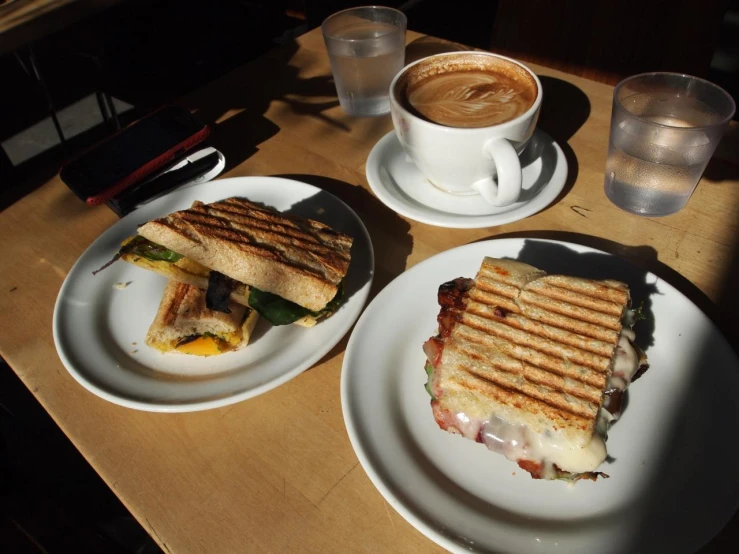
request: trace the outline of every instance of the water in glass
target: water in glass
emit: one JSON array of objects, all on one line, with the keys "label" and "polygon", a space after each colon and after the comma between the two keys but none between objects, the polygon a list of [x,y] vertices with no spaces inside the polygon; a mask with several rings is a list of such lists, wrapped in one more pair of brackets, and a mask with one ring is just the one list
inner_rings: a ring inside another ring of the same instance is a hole
[{"label": "water in glass", "polygon": [[389,85],[396,73],[404,66],[404,31],[396,26],[380,22],[365,21],[348,25],[334,34],[343,40],[339,46],[329,50],[329,54],[336,86],[341,106],[348,114],[370,116],[388,113],[390,109],[388,95]]},{"label": "water in glass", "polygon": [[[643,115],[640,122],[626,117],[612,124],[605,179],[605,194],[617,205],[630,212],[657,216],[671,214],[683,208],[692,194],[713,152],[715,146],[707,135],[689,121],[677,116]],[[698,111],[711,110],[703,104]],[[644,125],[644,120],[658,125]]]}]

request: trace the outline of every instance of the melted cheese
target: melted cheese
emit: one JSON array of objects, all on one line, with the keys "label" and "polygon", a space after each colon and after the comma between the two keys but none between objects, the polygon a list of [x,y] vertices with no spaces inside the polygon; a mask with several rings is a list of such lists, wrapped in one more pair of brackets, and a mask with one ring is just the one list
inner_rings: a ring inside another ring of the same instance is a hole
[{"label": "melted cheese", "polygon": [[[541,477],[551,479],[557,477],[553,465],[564,471],[579,473],[595,471],[603,463],[607,456],[607,450],[604,437],[609,426],[615,418],[602,407],[599,411],[595,432],[588,443],[584,445],[574,444],[561,434],[550,430],[540,433],[533,432],[525,425],[510,423],[493,414],[486,420],[470,418],[467,414],[460,412],[453,414],[453,425],[463,435],[471,438],[478,437],[490,450],[502,454],[511,461],[528,460],[543,466]],[[625,390],[639,366],[639,357],[631,343],[634,338],[634,331],[624,328],[620,334],[612,374],[608,385]]]},{"label": "melted cheese", "polygon": [[[485,444],[488,449],[504,455],[508,459],[515,462],[526,460],[543,466],[539,478],[552,479],[557,477],[554,464],[561,470],[574,473],[594,472],[605,460],[607,455],[605,440],[607,429],[616,418],[601,406],[598,414],[594,433],[585,445],[574,444],[560,433],[550,430],[539,433],[530,430],[526,425],[509,423],[494,413],[487,419],[473,418],[463,412],[436,412],[437,423],[442,418],[444,428]],[[608,386],[626,390],[640,364],[639,356],[632,344],[636,334],[628,327],[633,323],[633,312],[628,310],[623,319],[624,326],[620,333]],[[423,347],[429,360],[438,360],[437,344],[430,340]],[[432,380],[432,391],[436,389]]]},{"label": "melted cheese", "polygon": [[607,452],[604,439],[596,433],[585,446],[572,445],[565,437],[550,431],[541,434],[533,432],[526,426],[511,424],[495,416],[482,424],[480,435],[485,445],[491,450],[502,454],[511,461],[527,460],[543,464],[546,479],[547,470],[554,472],[552,465],[556,464],[562,470],[578,473],[596,470],[606,458]]}]

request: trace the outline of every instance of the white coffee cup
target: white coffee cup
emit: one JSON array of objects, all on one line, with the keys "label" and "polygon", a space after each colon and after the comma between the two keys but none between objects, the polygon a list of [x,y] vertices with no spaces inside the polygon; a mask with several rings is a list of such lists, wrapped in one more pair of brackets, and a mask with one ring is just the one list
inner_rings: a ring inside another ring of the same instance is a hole
[{"label": "white coffee cup", "polygon": [[408,65],[396,75],[390,87],[391,113],[396,134],[405,151],[421,172],[435,187],[452,194],[478,194],[493,206],[506,206],[515,202],[521,193],[522,173],[519,157],[534,132],[542,100],[541,82],[530,69],[515,60],[487,52],[470,51],[443,53],[424,58]]}]

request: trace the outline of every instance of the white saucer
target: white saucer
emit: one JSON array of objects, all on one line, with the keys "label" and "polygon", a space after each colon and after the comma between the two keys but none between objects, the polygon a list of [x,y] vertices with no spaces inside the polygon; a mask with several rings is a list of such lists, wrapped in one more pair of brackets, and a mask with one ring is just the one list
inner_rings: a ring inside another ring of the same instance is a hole
[{"label": "white saucer", "polygon": [[366,173],[369,185],[377,197],[386,205],[401,215],[420,222],[442,227],[455,228],[479,228],[495,226],[513,222],[535,214],[550,204],[563,189],[567,176],[567,164],[563,151],[551,137],[537,128],[521,158],[523,169],[523,189],[519,201],[507,207],[495,207],[484,202],[479,195],[453,195],[437,189],[426,180],[403,150],[394,131],[387,134],[373,147],[366,164]]}]

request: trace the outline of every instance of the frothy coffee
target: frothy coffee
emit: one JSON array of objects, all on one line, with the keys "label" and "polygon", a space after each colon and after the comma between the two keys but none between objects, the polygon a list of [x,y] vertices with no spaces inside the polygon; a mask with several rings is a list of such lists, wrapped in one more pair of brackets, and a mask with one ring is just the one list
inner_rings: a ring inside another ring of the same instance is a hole
[{"label": "frothy coffee", "polygon": [[522,66],[506,60],[481,54],[465,54],[437,57],[417,64],[408,70],[398,82],[395,90],[398,100],[411,112],[426,120],[449,127],[476,128],[497,125],[516,118],[528,111],[535,102],[538,92],[536,81]]}]

